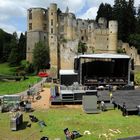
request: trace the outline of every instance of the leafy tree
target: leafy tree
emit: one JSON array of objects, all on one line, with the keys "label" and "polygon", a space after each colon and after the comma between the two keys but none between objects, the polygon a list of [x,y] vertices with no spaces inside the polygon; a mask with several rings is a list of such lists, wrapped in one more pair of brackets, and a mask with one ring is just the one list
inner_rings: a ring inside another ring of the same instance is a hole
[{"label": "leafy tree", "polygon": [[34,73],[34,68],[33,64],[32,64],[25,60],[23,60],[20,62],[19,71],[20,73],[31,74],[29,73]]},{"label": "leafy tree", "polygon": [[87,48],[86,43],[80,42],[79,41],[78,48],[78,53],[80,53],[84,54],[87,50]]},{"label": "leafy tree", "polygon": [[12,38],[12,35],[8,33],[7,33],[1,29],[0,30],[0,62],[6,62],[11,51],[10,43]]},{"label": "leafy tree", "polygon": [[12,37],[11,45],[10,43],[12,50],[11,48],[11,52],[9,56],[8,61],[11,66],[17,66],[20,62],[20,57],[18,43],[18,39],[17,34],[15,31],[13,34],[13,39]]},{"label": "leafy tree", "polygon": [[106,4],[101,3],[97,12],[96,20],[97,22],[99,18],[102,17],[106,18],[107,22],[112,19],[112,8],[110,4],[104,3]]},{"label": "leafy tree", "polygon": [[129,41],[130,45],[131,45],[135,46],[139,51],[140,49],[140,34],[131,34],[128,39],[129,39]]},{"label": "leafy tree", "polygon": [[117,53],[121,54],[125,54],[126,52],[124,48],[118,48],[117,51]]},{"label": "leafy tree", "polygon": [[9,43],[4,43],[3,46],[3,50],[2,54],[3,54],[2,58],[2,62],[6,62],[8,59],[11,52],[11,44]]},{"label": "leafy tree", "polygon": [[119,39],[124,40],[122,41],[127,41],[128,39],[128,37],[130,34],[135,32],[135,15],[134,0],[128,0],[130,1],[122,0],[115,0],[113,10],[113,19],[117,20],[118,22],[118,35]]},{"label": "leafy tree", "polygon": [[44,42],[39,42],[35,44],[35,47],[33,51],[33,63],[35,66],[35,68],[37,72],[41,69],[45,69],[49,63],[49,51],[48,46],[47,48]]},{"label": "leafy tree", "polygon": [[26,33],[25,36],[22,32],[19,39],[18,47],[19,45],[19,53],[20,57],[19,55],[20,59],[19,57],[20,61],[24,59],[26,59]]}]

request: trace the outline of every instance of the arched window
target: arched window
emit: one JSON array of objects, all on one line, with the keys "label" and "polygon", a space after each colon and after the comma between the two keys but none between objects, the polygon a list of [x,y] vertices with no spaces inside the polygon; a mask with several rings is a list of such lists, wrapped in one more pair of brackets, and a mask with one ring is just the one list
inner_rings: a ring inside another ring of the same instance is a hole
[{"label": "arched window", "polygon": [[82,35],[81,40],[84,40],[84,37]]}]

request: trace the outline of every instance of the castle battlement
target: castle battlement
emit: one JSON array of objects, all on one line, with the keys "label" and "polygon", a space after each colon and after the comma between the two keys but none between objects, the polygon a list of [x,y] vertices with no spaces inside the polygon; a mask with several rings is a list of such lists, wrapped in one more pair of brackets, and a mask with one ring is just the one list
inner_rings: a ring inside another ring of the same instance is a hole
[{"label": "castle battlement", "polygon": [[[88,52],[91,53],[94,51],[96,54],[96,51],[101,50],[104,52],[110,51],[114,53],[116,52],[117,46],[117,40],[118,26],[117,21],[109,21],[109,25],[107,27],[107,22],[105,18],[100,18],[98,22],[94,20],[85,20],[77,18],[76,17],[74,13],[69,12],[69,8],[67,6],[66,11],[67,12],[61,12],[58,8],[56,3],[51,3],[49,7],[45,9],[40,7],[32,8],[28,9],[27,14],[27,51],[26,55],[29,62],[32,62],[32,55],[35,44],[38,41],[43,41],[47,43],[46,47],[49,47],[50,51],[50,57],[51,65],[53,66],[57,66],[58,64],[59,58],[61,58],[60,67],[63,68],[63,62],[64,64],[63,59],[67,59],[66,58],[66,57],[61,51],[58,58],[58,45],[59,47],[64,46],[68,46],[63,48],[67,49],[66,53],[67,52],[72,53],[68,55],[71,56],[77,55],[78,42],[80,41],[85,43],[88,47]],[[69,42],[74,42],[73,48],[75,47],[75,49],[72,49],[74,51],[68,51],[70,48]],[[67,60],[67,67],[72,62],[68,57]],[[63,54],[65,57],[65,58],[63,57]]]}]

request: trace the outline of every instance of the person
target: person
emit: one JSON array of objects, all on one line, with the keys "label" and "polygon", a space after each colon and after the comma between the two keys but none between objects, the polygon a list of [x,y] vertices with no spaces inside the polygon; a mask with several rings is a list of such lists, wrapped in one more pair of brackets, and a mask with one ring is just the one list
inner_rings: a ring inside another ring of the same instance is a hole
[{"label": "person", "polygon": [[127,115],[126,110],[126,106],[125,102],[123,102],[122,111],[122,115],[125,116]]},{"label": "person", "polygon": [[73,135],[69,130],[67,127],[65,130],[64,128],[64,132],[66,136],[66,140],[73,140],[74,139]]},{"label": "person", "polygon": [[140,105],[137,106],[138,110],[138,114],[140,117]]},{"label": "person", "polygon": [[101,102],[101,110],[104,111],[105,111],[105,104],[103,100]]},{"label": "person", "polygon": [[113,94],[112,93],[112,86],[110,84],[109,89],[109,91],[110,103],[112,103]]},{"label": "person", "polygon": [[116,107],[117,107],[113,96],[111,99],[111,102],[114,106],[114,111]]},{"label": "person", "polygon": [[113,89],[112,85],[109,85],[109,90],[111,93]]},{"label": "person", "polygon": [[109,94],[110,98],[110,102],[111,102],[113,95],[111,91],[110,92]]}]

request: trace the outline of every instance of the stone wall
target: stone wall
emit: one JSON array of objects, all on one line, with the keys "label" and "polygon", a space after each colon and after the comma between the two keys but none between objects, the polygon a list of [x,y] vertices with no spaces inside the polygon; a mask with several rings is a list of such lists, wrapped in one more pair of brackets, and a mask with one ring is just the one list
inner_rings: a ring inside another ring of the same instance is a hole
[{"label": "stone wall", "polygon": [[130,45],[127,43],[122,43],[122,49],[124,49],[126,53],[127,54],[133,59],[134,59],[135,70],[138,71],[140,70],[140,55],[138,53],[136,48],[132,46],[128,46]]},{"label": "stone wall", "polygon": [[[53,3],[52,3],[48,9],[40,8],[32,8],[28,9],[27,20],[27,46],[26,57],[27,61],[32,62],[33,49],[34,49],[35,44],[39,41],[45,41],[48,45],[50,48],[50,60],[51,66],[55,67],[57,70],[58,62],[60,63],[60,67],[62,69],[73,69],[74,63],[74,58],[77,54],[77,52],[78,42],[81,41],[85,43],[88,47],[87,53],[117,53],[117,47],[124,48],[127,54],[131,56],[134,60],[135,66],[140,66],[140,56],[137,52],[137,51],[134,47],[130,47],[127,43],[124,43],[118,44],[118,40],[117,36],[118,32],[118,25],[117,21],[109,21],[109,28],[107,27],[107,23],[105,19],[104,18],[100,18],[98,24],[97,22],[93,20],[89,20],[77,19],[74,14],[69,12],[69,10],[67,10],[67,12],[62,13],[58,16],[57,9],[57,4]],[[60,47],[60,57],[59,59],[58,56],[58,47]],[[59,61],[60,58],[60,62]]]},{"label": "stone wall", "polygon": [[60,46],[60,69],[73,69],[74,67],[74,58],[77,54],[76,51],[77,53],[78,45],[78,40],[74,40],[76,41],[67,41],[67,43],[62,43]]},{"label": "stone wall", "polygon": [[48,39],[47,33],[45,32],[39,31],[41,32],[37,31],[29,31],[31,32],[27,32],[27,41],[26,56],[26,60],[30,62],[32,62],[33,56],[33,51],[36,43],[40,41],[46,42],[46,48],[48,45],[47,46],[48,42],[47,37]]}]

